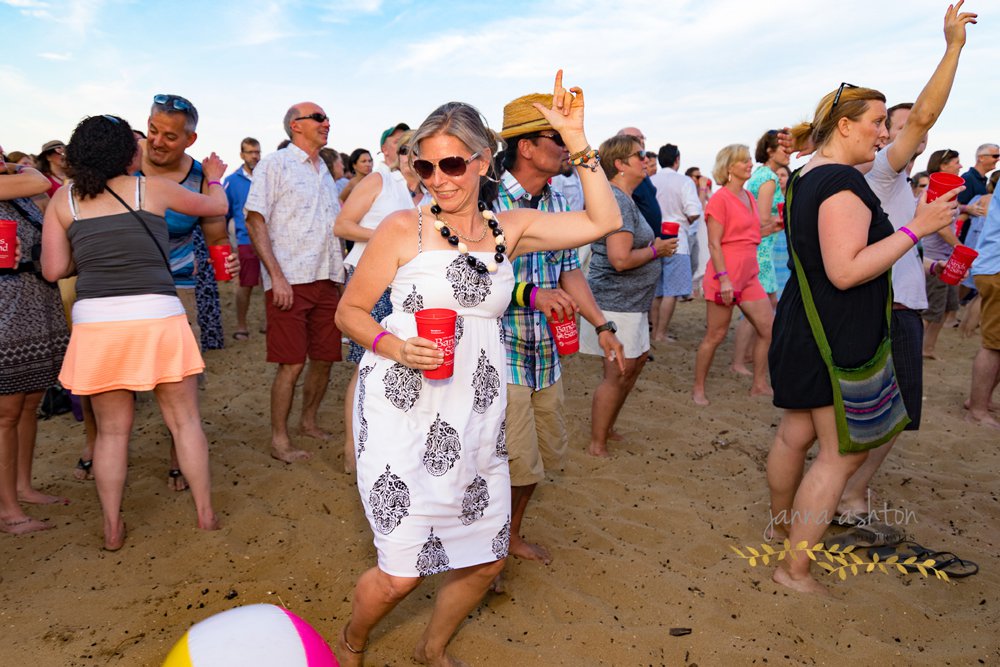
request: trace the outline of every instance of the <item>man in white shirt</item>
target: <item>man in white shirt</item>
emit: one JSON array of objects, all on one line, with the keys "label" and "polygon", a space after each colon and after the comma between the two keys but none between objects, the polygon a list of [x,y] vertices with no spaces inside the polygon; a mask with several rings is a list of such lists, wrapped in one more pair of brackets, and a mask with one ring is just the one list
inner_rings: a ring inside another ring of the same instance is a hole
[{"label": "man in white shirt", "polygon": [[318,152],[326,144],[331,123],[321,107],[309,101],[292,106],[286,113],[283,127],[292,141],[287,148],[265,156],[256,167],[246,205],[246,222],[255,250],[262,264],[267,318],[267,361],[279,364],[271,390],[272,456],[287,463],[310,458],[310,453],[292,446],[287,426],[295,385],[309,357],[310,362],[304,385],[301,426],[302,434],[325,440],[331,436],[316,425],[316,415],[328,384],[332,362],[341,360],[341,334],[333,321],[345,275],[339,241],[333,234],[333,223],[340,209],[334,180]]},{"label": "man in white shirt", "polygon": [[677,145],[667,144],[659,148],[658,159],[661,169],[649,178],[656,189],[656,199],[661,210],[662,221],[678,223],[680,227],[677,250],[674,255],[660,259],[662,267],[655,298],[650,313],[650,320],[653,326],[652,341],[661,342],[668,340],[667,332],[678,298],[690,295],[692,287],[689,234],[691,224],[699,219],[703,211],[694,180],[678,172],[680,155]]},{"label": "man in white shirt", "polygon": [[[896,230],[910,223],[915,214],[917,205],[907,178],[914,160],[926,147],[928,132],[939,117],[948,99],[965,39],[965,23],[952,20],[945,25],[946,53],[914,104],[898,104],[889,109],[886,121],[889,133],[889,144],[878,152],[865,177]],[[915,246],[896,262],[892,269],[893,307],[891,323],[893,361],[902,397],[911,421],[905,430],[917,430],[920,426],[922,394],[922,365],[923,327],[920,314],[927,306],[924,268]],[[869,483],[895,443],[894,439],[870,452],[865,462],[849,480],[838,506],[838,513],[843,523],[866,523],[872,509],[869,504]]]}]

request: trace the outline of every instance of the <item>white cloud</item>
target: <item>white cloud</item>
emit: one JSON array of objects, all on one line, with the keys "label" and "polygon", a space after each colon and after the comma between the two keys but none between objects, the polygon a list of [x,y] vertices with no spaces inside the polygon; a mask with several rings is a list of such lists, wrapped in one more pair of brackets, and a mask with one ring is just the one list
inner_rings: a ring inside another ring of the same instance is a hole
[{"label": "white cloud", "polygon": [[68,52],[59,53],[55,52],[43,52],[39,53],[39,57],[47,60],[58,61],[68,61],[72,60],[72,53]]}]

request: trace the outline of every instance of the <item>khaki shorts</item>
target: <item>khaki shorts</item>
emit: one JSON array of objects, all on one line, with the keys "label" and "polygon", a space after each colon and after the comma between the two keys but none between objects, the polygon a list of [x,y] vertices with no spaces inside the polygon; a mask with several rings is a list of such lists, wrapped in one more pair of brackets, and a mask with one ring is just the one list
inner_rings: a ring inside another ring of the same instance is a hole
[{"label": "khaki shorts", "polygon": [[991,350],[1000,350],[1000,273],[990,275],[978,275],[974,276],[975,285],[980,294],[982,300],[981,307],[981,320],[980,325],[982,341],[982,347]]},{"label": "khaki shorts", "polygon": [[568,435],[566,429],[563,409],[564,397],[561,379],[554,384],[537,392],[527,386],[507,384],[506,437],[509,459],[511,486],[526,486],[538,483],[544,479],[546,466],[551,469],[558,466],[568,446]]}]

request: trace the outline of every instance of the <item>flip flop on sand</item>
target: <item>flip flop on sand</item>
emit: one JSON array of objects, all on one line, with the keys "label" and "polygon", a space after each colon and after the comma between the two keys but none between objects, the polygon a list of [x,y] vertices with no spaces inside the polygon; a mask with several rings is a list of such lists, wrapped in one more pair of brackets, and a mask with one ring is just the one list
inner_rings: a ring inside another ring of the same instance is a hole
[{"label": "flip flop on sand", "polygon": [[249,331],[245,330],[239,330],[234,332],[232,336],[234,340],[241,341],[248,340],[250,336]]},{"label": "flip flop on sand", "polygon": [[838,535],[830,541],[845,546],[853,546],[865,548],[880,547],[889,547],[902,543],[906,536],[900,529],[888,525],[877,523],[871,523],[857,526]]},{"label": "flip flop on sand", "polygon": [[75,467],[73,473],[74,478],[81,481],[94,479],[92,471],[93,461],[80,458]]},{"label": "flip flop on sand", "polygon": [[959,558],[956,554],[946,551],[933,551],[914,542],[908,541],[895,546],[883,547],[869,549],[869,555],[878,555],[879,559],[884,560],[895,555],[902,566],[909,572],[919,572],[915,564],[904,564],[903,561],[911,557],[916,557],[918,562],[923,562],[929,559],[935,561],[933,567],[946,573],[949,578],[964,578],[978,573],[979,567],[977,563]]}]

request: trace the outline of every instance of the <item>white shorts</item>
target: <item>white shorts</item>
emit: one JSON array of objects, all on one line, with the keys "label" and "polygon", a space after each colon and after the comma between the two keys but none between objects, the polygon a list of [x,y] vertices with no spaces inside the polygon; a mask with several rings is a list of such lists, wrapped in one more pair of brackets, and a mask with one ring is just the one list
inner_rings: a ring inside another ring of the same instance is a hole
[{"label": "white shorts", "polygon": [[[625,358],[634,359],[649,351],[650,347],[648,312],[617,312],[604,310],[604,315],[607,319],[615,322],[618,329],[616,334],[624,348]],[[599,345],[598,338],[593,326],[581,318],[580,345],[581,353],[603,356],[604,352]]]}]

